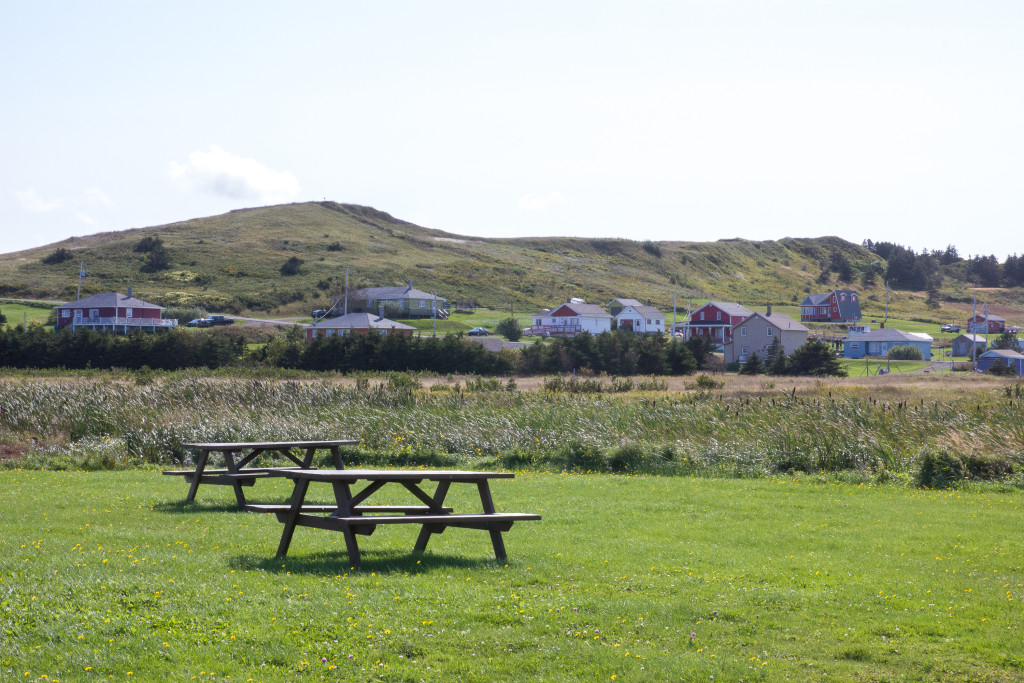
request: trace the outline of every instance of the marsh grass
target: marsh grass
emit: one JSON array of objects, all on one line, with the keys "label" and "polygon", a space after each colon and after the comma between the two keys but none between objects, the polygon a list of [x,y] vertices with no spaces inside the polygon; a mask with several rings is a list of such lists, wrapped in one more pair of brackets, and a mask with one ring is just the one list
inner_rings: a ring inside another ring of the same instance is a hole
[{"label": "marsh grass", "polygon": [[[384,528],[361,542],[366,567],[351,571],[339,533],[299,528],[287,559],[273,558],[281,528],[272,516],[235,512],[230,490],[204,486],[195,504],[184,504],[184,484],[151,471],[87,472],[0,471],[5,506],[0,518],[0,680],[184,679],[291,681],[311,676],[337,681],[690,680],[891,680],[1008,681],[1024,679],[1021,625],[1024,621],[1024,534],[1019,523],[1024,493],[989,490],[945,492],[831,482],[808,476],[738,481],[671,477],[524,473],[493,488],[499,509],[540,512],[544,521],[518,524],[506,535],[509,563],[494,562],[485,533],[454,529],[434,539],[425,555],[413,556],[414,528]],[[265,480],[253,492],[261,501],[285,500],[290,489],[284,480]],[[452,487],[452,499],[460,505],[472,503],[476,493]]]}]

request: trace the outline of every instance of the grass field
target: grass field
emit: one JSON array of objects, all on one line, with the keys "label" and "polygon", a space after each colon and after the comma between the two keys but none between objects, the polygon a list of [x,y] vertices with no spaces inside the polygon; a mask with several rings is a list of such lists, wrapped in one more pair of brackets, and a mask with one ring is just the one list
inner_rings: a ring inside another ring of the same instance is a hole
[{"label": "grass field", "polygon": [[[415,528],[385,528],[363,542],[365,569],[351,571],[338,533],[299,528],[288,559],[273,558],[281,528],[272,516],[236,512],[227,487],[201,487],[196,504],[184,504],[185,484],[150,471],[104,473],[8,471],[0,473],[0,613],[5,645],[0,651],[0,678],[7,680],[189,680],[290,681],[300,677],[345,681],[680,680],[1024,680],[1024,565],[1023,492],[987,490],[943,492],[777,478],[753,481],[528,473],[494,487],[499,509],[540,512],[544,521],[518,524],[507,535],[508,565],[493,560],[485,533],[450,529],[421,556],[410,555]],[[254,498],[283,501],[289,492],[285,481],[259,481]]]},{"label": "grass field", "polygon": [[46,321],[52,309],[0,300],[0,311],[6,318],[8,327],[20,326],[27,320],[28,324],[35,323],[44,324]]}]

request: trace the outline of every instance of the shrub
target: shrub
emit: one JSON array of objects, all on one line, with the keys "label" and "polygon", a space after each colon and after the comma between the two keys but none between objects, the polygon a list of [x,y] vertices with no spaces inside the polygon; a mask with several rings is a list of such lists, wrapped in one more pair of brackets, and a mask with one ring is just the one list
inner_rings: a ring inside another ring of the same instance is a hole
[{"label": "shrub", "polygon": [[651,240],[647,240],[642,243],[642,248],[648,253],[658,258],[662,257],[662,252],[659,244]]},{"label": "shrub", "polygon": [[42,259],[42,263],[49,265],[54,265],[62,263],[73,258],[73,253],[69,250],[65,248],[59,248]]},{"label": "shrub", "polygon": [[928,449],[922,454],[919,472],[917,476],[916,483],[919,487],[937,489],[947,489],[963,481],[967,473],[967,469],[963,460],[959,455],[943,450]]},{"label": "shrub", "polygon": [[724,381],[717,380],[709,375],[702,374],[695,377],[695,387],[700,390],[708,390],[721,389],[724,385]]},{"label": "shrub", "polygon": [[497,333],[505,337],[510,341],[518,341],[522,336],[522,330],[518,321],[512,317],[501,320],[496,327]]},{"label": "shrub", "polygon": [[970,478],[982,480],[994,480],[1012,476],[1015,470],[1013,464],[1004,457],[995,455],[984,454],[969,454],[964,457],[964,465]]},{"label": "shrub", "polygon": [[887,354],[887,358],[891,360],[923,360],[923,355],[921,351],[918,347],[909,345],[900,345],[890,349]]},{"label": "shrub", "polygon": [[1016,370],[1012,366],[998,360],[996,359],[986,372],[993,375],[1011,377],[1016,376]]},{"label": "shrub", "polygon": [[332,252],[338,252],[344,250],[344,247],[337,240],[327,246],[327,251]]},{"label": "shrub", "polygon": [[294,256],[288,259],[280,268],[280,274],[284,276],[293,276],[299,273],[299,270],[304,261]]},{"label": "shrub", "polygon": [[640,446],[633,444],[624,444],[613,450],[608,459],[608,467],[613,471],[619,472],[640,469],[644,461],[644,452]]}]

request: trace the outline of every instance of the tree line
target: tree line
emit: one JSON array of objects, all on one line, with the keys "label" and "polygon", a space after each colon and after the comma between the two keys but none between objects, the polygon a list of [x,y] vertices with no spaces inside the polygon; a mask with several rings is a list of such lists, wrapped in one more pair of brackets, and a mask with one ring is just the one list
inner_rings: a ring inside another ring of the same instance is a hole
[{"label": "tree line", "polygon": [[938,290],[946,277],[986,287],[1024,287],[1024,256],[1011,255],[1002,263],[993,255],[962,258],[954,245],[948,245],[945,250],[922,250],[919,254],[910,248],[890,242],[874,242],[865,239],[862,246],[886,261],[884,276],[892,288],[920,291]]}]

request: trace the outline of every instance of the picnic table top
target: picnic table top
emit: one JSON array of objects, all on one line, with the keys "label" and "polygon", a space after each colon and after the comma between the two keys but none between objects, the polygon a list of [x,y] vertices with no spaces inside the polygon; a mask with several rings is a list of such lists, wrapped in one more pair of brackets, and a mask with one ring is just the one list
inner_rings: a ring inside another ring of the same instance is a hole
[{"label": "picnic table top", "polygon": [[208,442],[182,443],[181,446],[209,450],[239,450],[248,448],[257,449],[302,448],[328,448],[343,445],[354,445],[359,441],[348,439],[341,440],[295,440],[260,442]]},{"label": "picnic table top", "polygon": [[459,482],[476,482],[491,479],[512,479],[515,475],[510,472],[492,472],[445,470],[386,470],[364,469],[328,470],[308,470],[291,469],[274,471],[271,475],[305,480],[326,482],[367,480],[382,481],[420,481],[425,480]]}]

